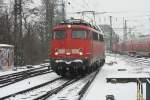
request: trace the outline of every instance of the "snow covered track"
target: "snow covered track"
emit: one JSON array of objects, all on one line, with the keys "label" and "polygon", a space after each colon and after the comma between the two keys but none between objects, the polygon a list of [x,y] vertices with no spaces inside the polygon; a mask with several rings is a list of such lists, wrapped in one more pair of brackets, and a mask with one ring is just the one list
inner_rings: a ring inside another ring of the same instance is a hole
[{"label": "snow covered track", "polygon": [[[0,98],[0,100],[8,99],[11,100],[11,98],[14,100],[15,97],[20,94],[25,94],[26,93],[34,90],[45,86],[53,83],[57,81],[62,79],[62,77],[57,78],[55,79],[44,83],[33,87],[19,92],[8,95]],[[25,98],[24,97],[24,99],[25,99]]]},{"label": "snow covered track", "polygon": [[[100,71],[95,71],[97,72],[94,72],[89,75],[82,77],[84,76],[80,77],[77,77],[73,79],[66,79],[62,77],[58,77],[53,79],[49,81],[32,87],[27,89],[25,89],[21,91],[17,92],[1,97],[0,96],[0,100],[42,100],[54,98],[53,97],[52,95],[57,96],[59,96],[60,93],[61,95],[61,92],[66,91],[70,93],[70,95],[73,94],[77,94],[77,96],[78,100],[80,100],[86,92],[90,85],[91,84],[98,73]],[[68,88],[72,90],[71,91],[69,90],[68,89]],[[56,94],[57,94],[57,95],[53,95]]]},{"label": "snow covered track", "polygon": [[79,99],[77,100],[81,100],[82,96],[83,97],[87,90],[90,86],[99,72],[99,71],[98,69],[91,79],[89,79],[89,80],[80,91],[78,94],[79,94]]},{"label": "snow covered track", "polygon": [[100,70],[98,70],[94,72],[89,75],[86,76],[81,78],[81,79],[65,87],[58,93],[52,96],[50,96],[45,100],[81,100],[85,94],[88,90],[88,89],[93,81],[97,75],[99,71]]},{"label": "snow covered track", "polygon": [[122,58],[124,59],[125,59],[125,60],[128,64],[129,65],[133,66],[131,67],[129,67],[133,69],[134,73],[145,73],[150,74],[150,59],[148,58],[143,58],[145,57],[140,58],[125,56],[127,57]]},{"label": "snow covered track", "polygon": [[144,65],[149,66],[150,66],[150,59],[148,58],[142,58],[144,57],[140,58],[133,57],[129,57],[125,56],[129,59],[126,60],[129,62],[131,62]]},{"label": "snow covered track", "polygon": [[29,70],[23,71],[16,73],[6,75],[0,76],[0,88],[4,87],[9,85],[20,81],[28,78],[33,77],[44,74],[50,73],[53,71],[49,71],[48,68],[44,67],[40,67],[38,68],[31,69]]},{"label": "snow covered track", "polygon": [[76,78],[76,79],[69,80],[62,85],[52,90],[51,90],[37,98],[33,99],[36,100],[45,100],[54,94],[56,94],[69,85],[74,84],[72,83],[76,83],[75,82],[80,80],[80,78]]}]

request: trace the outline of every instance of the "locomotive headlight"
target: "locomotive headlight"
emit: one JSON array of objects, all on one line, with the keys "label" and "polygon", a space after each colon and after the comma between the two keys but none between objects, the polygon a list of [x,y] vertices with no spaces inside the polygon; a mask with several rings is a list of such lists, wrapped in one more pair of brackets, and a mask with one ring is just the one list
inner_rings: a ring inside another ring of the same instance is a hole
[{"label": "locomotive headlight", "polygon": [[83,49],[79,49],[79,55],[82,56],[83,54]]},{"label": "locomotive headlight", "polygon": [[79,52],[80,56],[84,55],[83,54],[83,52]]},{"label": "locomotive headlight", "polygon": [[71,28],[71,25],[67,25],[68,28]]},{"label": "locomotive headlight", "polygon": [[69,52],[67,52],[66,55],[71,55],[71,53]]},{"label": "locomotive headlight", "polygon": [[56,56],[60,53],[58,53],[58,49],[55,50],[55,54]]},{"label": "locomotive headlight", "polygon": [[56,57],[58,54],[58,52],[55,52]]}]

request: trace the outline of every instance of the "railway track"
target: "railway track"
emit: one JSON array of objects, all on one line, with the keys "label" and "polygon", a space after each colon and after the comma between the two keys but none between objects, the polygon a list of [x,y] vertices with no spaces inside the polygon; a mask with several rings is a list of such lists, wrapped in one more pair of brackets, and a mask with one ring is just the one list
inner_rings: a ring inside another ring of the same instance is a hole
[{"label": "railway track", "polygon": [[69,80],[60,86],[56,88],[46,92],[46,93],[32,100],[45,100],[54,94],[56,94],[66,87],[80,80],[80,78],[77,78]]},{"label": "railway track", "polygon": [[93,81],[99,71],[96,72],[93,73],[95,74],[91,74],[89,78],[89,75],[84,77],[79,77],[72,79],[70,79],[68,80],[61,77],[39,85],[22,91],[8,95],[0,98],[0,100],[23,100],[21,99],[26,100],[45,100],[52,96],[54,94],[56,94],[60,92],[70,86],[73,87],[71,86],[77,82],[85,80],[85,77],[87,81],[81,86],[83,87],[79,89],[77,94],[79,95],[78,100],[80,100],[86,92],[90,85]]},{"label": "railway track", "polygon": [[38,67],[40,68],[36,68],[32,69],[19,72],[6,75],[0,76],[0,88],[4,87],[9,85],[20,81],[28,78],[33,77],[44,74],[50,73],[53,71],[48,71],[50,70],[46,67]]},{"label": "railway track", "polygon": [[78,91],[79,96],[78,100],[81,100],[84,95],[92,83],[99,72],[99,71],[100,70],[96,71],[92,78],[90,79],[89,80],[82,88],[79,92]]},{"label": "railway track", "polygon": [[142,65],[150,66],[150,60],[149,59],[141,58],[129,57],[129,58],[125,60],[128,62],[130,62]]},{"label": "railway track", "polygon": [[[0,100],[8,99],[9,100],[13,99],[14,100],[14,99],[17,95],[26,94],[24,93],[29,93],[29,92],[40,88],[53,83],[57,81],[62,79],[62,77],[57,78],[52,80],[39,85],[29,88],[25,90],[20,91],[15,93],[10,94],[6,96],[0,97]],[[25,99],[25,98],[24,97],[24,99]]]},{"label": "railway track", "polygon": [[134,62],[140,63],[145,65],[150,66],[150,60],[149,60],[142,58],[137,58],[133,60],[135,61]]},{"label": "railway track", "polygon": [[[75,82],[71,83],[72,84],[59,88],[61,89],[57,88],[59,89],[54,91],[55,92],[51,91],[50,91],[48,96],[45,95],[43,98],[34,99],[37,100],[44,100],[48,98],[48,100],[81,100],[84,96],[90,86],[94,80],[97,75],[99,71],[98,69],[96,72],[94,72],[91,74],[85,77],[81,78]],[[55,94],[57,95],[50,97],[51,95]]]},{"label": "railway track", "polygon": [[150,59],[148,59],[143,57],[139,58],[135,57],[125,56],[124,57],[129,59],[126,59],[126,61],[135,63],[145,65],[150,66]]},{"label": "railway track", "polygon": [[131,67],[133,73],[145,73],[150,74],[150,59],[142,57],[143,58],[132,57],[128,56],[124,56],[123,59],[124,61],[124,58],[126,62],[130,64],[132,64],[130,65],[134,67]]}]

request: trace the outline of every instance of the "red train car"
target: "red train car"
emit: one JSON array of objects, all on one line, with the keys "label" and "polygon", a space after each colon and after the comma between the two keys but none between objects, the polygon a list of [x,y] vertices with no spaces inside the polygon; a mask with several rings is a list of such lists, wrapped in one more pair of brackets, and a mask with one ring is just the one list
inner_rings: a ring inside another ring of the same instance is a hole
[{"label": "red train car", "polygon": [[75,76],[81,74],[86,74],[91,72],[95,70],[99,67],[103,65],[105,61],[105,48],[104,44],[103,35],[102,31],[101,31],[95,27],[93,27],[89,24],[85,22],[82,20],[73,20],[62,23],[61,23],[54,27],[52,31],[52,39],[50,44],[51,46],[51,52],[50,56],[51,60],[51,68],[58,74],[64,76],[70,76],[68,75]]},{"label": "red train car", "polygon": [[116,52],[122,53],[125,54],[132,55],[145,56],[150,57],[150,36],[142,36],[138,39],[131,40],[127,40],[123,42],[113,44],[113,51]]}]

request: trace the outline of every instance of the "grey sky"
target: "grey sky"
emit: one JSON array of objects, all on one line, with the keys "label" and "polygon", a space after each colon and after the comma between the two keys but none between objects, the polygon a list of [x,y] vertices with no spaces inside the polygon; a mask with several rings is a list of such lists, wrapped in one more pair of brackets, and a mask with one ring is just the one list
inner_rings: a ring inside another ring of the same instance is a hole
[{"label": "grey sky", "polygon": [[[96,20],[97,24],[109,24],[109,16],[112,16],[113,18],[113,23],[114,27],[121,27],[123,26],[122,21],[123,21],[123,17],[128,20],[128,23],[129,27],[133,27],[136,26],[137,28],[137,30],[139,30],[142,32],[150,33],[150,0],[64,0],[66,3],[67,16],[70,17],[80,18],[79,15],[72,14],[72,13],[80,11],[90,10],[98,12],[112,12],[114,13],[109,13],[98,15],[96,16]],[[36,5],[40,5],[41,1],[40,3],[41,0],[34,0],[34,1]],[[70,6],[68,3],[66,2],[70,2]],[[90,16],[88,19],[93,17]]]},{"label": "grey sky", "polygon": [[78,17],[79,15],[72,14],[72,13],[80,11],[88,10],[92,10],[98,12],[114,12],[112,13],[108,13],[100,15],[97,15],[96,19],[98,24],[101,23],[105,23],[109,24],[109,20],[108,18],[109,16],[113,16],[113,23],[114,27],[119,27],[123,25],[122,23],[123,17],[128,20],[128,24],[131,28],[132,27],[136,26],[138,31],[143,32],[149,32],[150,30],[149,25],[150,27],[150,0],[67,0],[65,1],[70,2],[70,5],[67,5],[67,13],[68,17],[73,17],[71,16]]},{"label": "grey sky", "polygon": [[146,11],[150,10],[149,3],[150,5],[150,0],[65,0],[67,1],[71,3],[71,5],[70,3],[71,9],[68,5],[69,9],[68,12],[69,10],[73,11],[77,11],[85,9],[87,10],[91,10],[100,11],[98,12],[103,11]]}]

